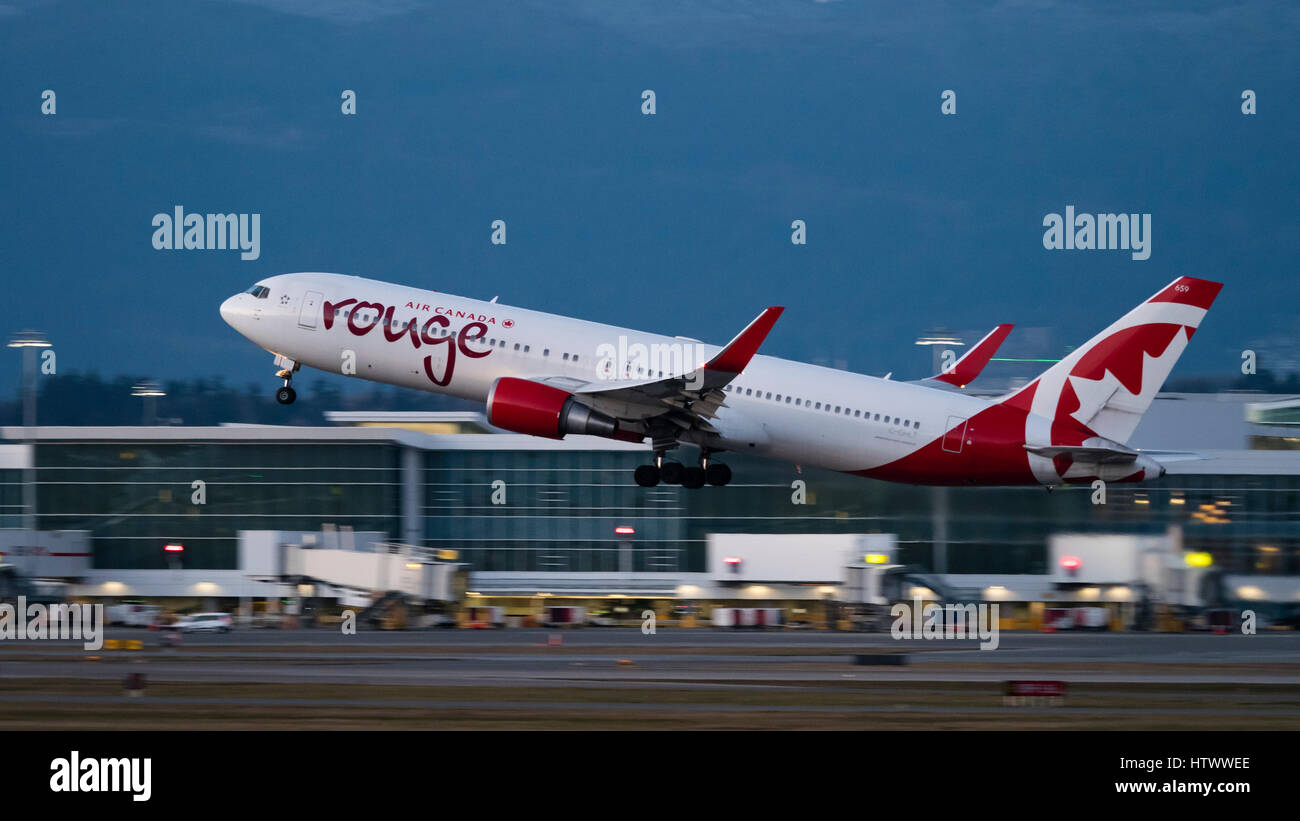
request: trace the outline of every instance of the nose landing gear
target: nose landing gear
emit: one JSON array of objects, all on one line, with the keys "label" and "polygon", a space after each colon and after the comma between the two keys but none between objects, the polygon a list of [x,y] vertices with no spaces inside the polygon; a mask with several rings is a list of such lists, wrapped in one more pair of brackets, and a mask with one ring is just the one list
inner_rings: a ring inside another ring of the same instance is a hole
[{"label": "nose landing gear", "polygon": [[276,377],[283,379],[283,386],[278,389],[275,394],[277,402],[283,405],[292,404],[296,398],[296,392],[291,386],[292,375],[301,366],[292,360],[277,354],[274,363],[283,367],[276,373]]}]

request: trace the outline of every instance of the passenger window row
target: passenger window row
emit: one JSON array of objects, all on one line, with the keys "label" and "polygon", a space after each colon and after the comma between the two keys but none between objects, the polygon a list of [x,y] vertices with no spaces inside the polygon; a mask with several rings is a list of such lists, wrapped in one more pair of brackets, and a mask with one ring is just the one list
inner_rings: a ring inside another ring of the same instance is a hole
[{"label": "passenger window row", "polygon": [[851,417],[897,425],[916,430],[920,427],[920,422],[887,415],[882,418],[881,413],[868,411],[786,395],[732,385],[726,385],[724,391],[758,399]]}]

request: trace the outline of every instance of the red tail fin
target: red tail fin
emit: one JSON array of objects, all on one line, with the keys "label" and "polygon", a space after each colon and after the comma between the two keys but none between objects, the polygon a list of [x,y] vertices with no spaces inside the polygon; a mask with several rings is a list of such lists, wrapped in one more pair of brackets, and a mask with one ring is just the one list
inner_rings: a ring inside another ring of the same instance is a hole
[{"label": "red tail fin", "polygon": [[1006,397],[1003,402],[1052,420],[1054,424],[1076,424],[1096,434],[1121,443],[1127,441],[1221,289],[1223,284],[1191,277],[1180,277],[1070,354],[1025,387]]}]

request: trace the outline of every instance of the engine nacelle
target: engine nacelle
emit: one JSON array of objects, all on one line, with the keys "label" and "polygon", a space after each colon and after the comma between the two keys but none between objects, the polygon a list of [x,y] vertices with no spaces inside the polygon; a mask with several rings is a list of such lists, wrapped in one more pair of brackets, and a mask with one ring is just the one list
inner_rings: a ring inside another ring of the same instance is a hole
[{"label": "engine nacelle", "polygon": [[513,377],[501,377],[494,384],[487,398],[487,418],[492,425],[512,431],[546,438],[561,439],[567,434],[585,434],[613,438],[619,435],[617,419],[581,404],[569,392],[541,383]]}]

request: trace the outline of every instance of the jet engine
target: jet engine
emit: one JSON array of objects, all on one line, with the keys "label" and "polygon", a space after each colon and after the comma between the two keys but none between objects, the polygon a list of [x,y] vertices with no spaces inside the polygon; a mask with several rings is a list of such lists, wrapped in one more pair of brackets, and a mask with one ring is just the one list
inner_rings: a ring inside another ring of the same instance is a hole
[{"label": "jet engine", "polygon": [[569,392],[541,383],[513,377],[501,377],[494,384],[486,400],[488,420],[492,425],[512,431],[546,438],[561,439],[567,434],[583,434],[614,438],[619,434],[617,419],[582,404]]}]

